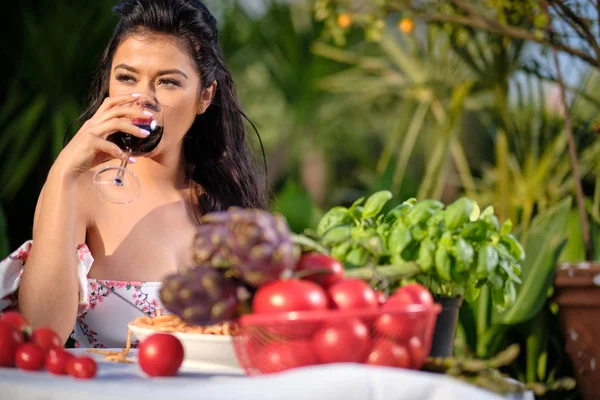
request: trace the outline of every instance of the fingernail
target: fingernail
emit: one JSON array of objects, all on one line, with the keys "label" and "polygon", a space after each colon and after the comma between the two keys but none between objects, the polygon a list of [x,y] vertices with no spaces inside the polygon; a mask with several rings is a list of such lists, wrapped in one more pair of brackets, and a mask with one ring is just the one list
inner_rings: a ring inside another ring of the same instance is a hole
[{"label": "fingernail", "polygon": [[140,133],[145,136],[151,135],[150,134],[150,132],[148,130],[144,129],[140,129]]},{"label": "fingernail", "polygon": [[144,110],[143,113],[144,115],[152,117],[153,115],[150,111]]},{"label": "fingernail", "polygon": [[137,97],[135,98],[140,97],[143,95],[140,93],[132,93],[131,96],[133,97]]},{"label": "fingernail", "polygon": [[128,160],[128,162],[132,164],[136,163],[136,159],[133,157],[129,157]]}]

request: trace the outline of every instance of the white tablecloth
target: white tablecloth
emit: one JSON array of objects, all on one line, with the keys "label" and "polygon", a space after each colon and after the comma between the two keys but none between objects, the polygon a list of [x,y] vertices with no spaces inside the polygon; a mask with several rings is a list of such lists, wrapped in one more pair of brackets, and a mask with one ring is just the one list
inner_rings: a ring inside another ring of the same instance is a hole
[{"label": "white tablecloth", "polygon": [[[53,376],[46,372],[26,372],[15,369],[0,368],[0,400],[57,400],[67,399],[114,400],[155,399],[177,400],[181,399],[242,400],[248,399],[267,400],[286,400],[291,399],[322,400],[463,400],[467,399],[502,400],[502,397],[446,376],[424,372],[387,368],[378,368],[355,364],[334,364],[302,368],[268,376],[246,377],[234,371],[227,373],[206,367],[202,369],[183,367],[177,377],[165,378],[147,378],[136,364],[120,364],[103,361],[101,355],[92,355],[98,362],[98,375],[92,380],[82,381],[66,376]],[[528,393],[521,396],[511,396],[512,400],[534,400],[533,394]],[[133,351],[131,360],[136,360]]]}]

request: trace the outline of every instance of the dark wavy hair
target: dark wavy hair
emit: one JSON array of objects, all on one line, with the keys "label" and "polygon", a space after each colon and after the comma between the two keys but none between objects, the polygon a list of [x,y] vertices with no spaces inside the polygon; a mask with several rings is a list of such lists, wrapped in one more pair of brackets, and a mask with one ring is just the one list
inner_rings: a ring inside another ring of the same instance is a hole
[{"label": "dark wavy hair", "polygon": [[217,88],[213,101],[204,114],[198,115],[184,138],[183,151],[187,167],[186,173],[189,183],[195,194],[200,213],[224,210],[231,206],[265,209],[267,201],[267,186],[256,166],[247,143],[244,119],[248,121],[258,136],[261,146],[266,178],[266,159],[258,131],[242,110],[236,94],[234,82],[219,49],[217,22],[203,3],[197,0],[125,0],[118,4],[113,9],[120,19],[104,52],[91,88],[89,104],[77,121],[84,121],[92,117],[108,95],[111,65],[116,49],[129,36],[136,33],[161,34],[171,36],[184,46],[195,61],[199,72],[203,90],[216,80]]}]

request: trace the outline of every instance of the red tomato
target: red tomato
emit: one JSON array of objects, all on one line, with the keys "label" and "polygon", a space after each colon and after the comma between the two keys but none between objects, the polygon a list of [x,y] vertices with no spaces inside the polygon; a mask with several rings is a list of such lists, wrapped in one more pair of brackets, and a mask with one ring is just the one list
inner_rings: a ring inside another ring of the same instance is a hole
[{"label": "red tomato", "polygon": [[49,328],[40,327],[33,330],[30,341],[36,344],[47,354],[49,350],[57,348],[62,348],[63,346],[60,338],[56,332]]},{"label": "red tomato", "polygon": [[301,256],[296,266],[296,271],[313,271],[313,273],[302,277],[302,279],[306,279],[312,281],[321,285],[322,287],[327,288],[342,280],[344,276],[344,268],[342,263],[336,259],[327,255],[318,253],[309,253]]},{"label": "red tomato", "polygon": [[380,339],[376,341],[367,357],[366,363],[372,365],[388,366],[404,368],[410,368],[411,362],[408,350],[403,346],[397,344],[391,341],[383,339]]},{"label": "red tomato", "polygon": [[346,279],[335,284],[329,288],[329,294],[332,301],[333,308],[344,309],[352,309],[369,308],[376,309],[378,306],[377,296],[374,290],[364,281],[357,279]]},{"label": "red tomato", "polygon": [[43,369],[44,365],[45,357],[44,351],[37,345],[33,343],[24,343],[19,346],[15,355],[15,363],[17,367],[23,370],[32,371],[37,371]]},{"label": "red tomato", "polygon": [[25,332],[28,334],[32,331],[29,323],[19,312],[13,311],[8,311],[0,314],[0,321],[8,324],[14,327],[17,331],[21,332]]},{"label": "red tomato", "polygon": [[408,342],[408,348],[411,358],[411,368],[420,369],[423,365],[428,355],[423,347],[421,340],[417,337],[412,337]]},{"label": "red tomato", "polygon": [[410,296],[403,292],[398,291],[396,294],[387,299],[386,303],[381,308],[383,311],[390,311],[378,317],[375,322],[375,326],[378,332],[384,336],[405,342],[418,333],[419,328],[422,324],[418,314],[412,314],[409,312],[402,312],[406,307],[413,304]]},{"label": "red tomato", "polygon": [[0,367],[13,367],[15,364],[15,355],[20,344],[23,344],[23,338],[19,331],[18,331],[11,325],[0,320]]},{"label": "red tomato", "polygon": [[430,292],[427,288],[420,284],[416,283],[410,283],[398,289],[392,297],[396,296],[400,296],[409,298],[411,304],[420,304],[424,305],[429,306],[434,304],[434,300]]},{"label": "red tomato", "polygon": [[323,363],[346,362],[358,362],[363,361],[369,348],[370,342],[369,330],[366,325],[357,318],[354,318],[329,324],[317,331],[312,338],[312,342],[317,358]]},{"label": "red tomato", "polygon": [[254,366],[258,368],[260,372],[265,374],[278,372],[289,369],[316,364],[317,362],[310,341],[298,340],[296,341],[288,341],[284,342],[278,341],[268,343],[257,351],[252,358]]},{"label": "red tomato", "polygon": [[326,292],[318,285],[312,282],[291,279],[293,280],[280,280],[270,283],[259,288],[254,296],[252,303],[254,313],[271,313],[297,311],[326,310],[328,306],[328,301]]},{"label": "red tomato", "polygon": [[89,379],[93,378],[96,374],[97,370],[97,365],[94,359],[88,356],[82,356],[80,357],[73,357],[67,361],[66,372],[71,376],[77,379]]},{"label": "red tomato", "polygon": [[74,358],[74,355],[67,351],[61,348],[55,348],[49,350],[46,356],[45,365],[46,370],[51,373],[57,375],[67,375],[67,366],[70,360]]},{"label": "red tomato", "polygon": [[[327,310],[329,303],[326,292],[318,284],[303,280],[279,280],[260,287],[254,296],[252,303],[254,313],[272,313],[298,311],[304,311]],[[318,327],[318,323],[294,322],[285,322],[285,326],[277,326],[275,323],[267,328],[273,335],[282,335],[287,336],[286,340],[304,339],[311,335]]]},{"label": "red tomato", "polygon": [[138,362],[142,370],[149,376],[175,376],[177,373],[184,359],[184,349],[180,341],[174,335],[163,333],[157,333],[149,336],[143,341],[139,347],[138,358]]}]

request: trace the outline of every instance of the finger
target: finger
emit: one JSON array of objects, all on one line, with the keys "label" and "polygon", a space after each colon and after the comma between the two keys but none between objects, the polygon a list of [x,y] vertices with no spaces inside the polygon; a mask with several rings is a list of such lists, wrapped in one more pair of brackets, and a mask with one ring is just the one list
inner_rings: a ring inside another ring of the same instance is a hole
[{"label": "finger", "polygon": [[124,107],[115,107],[102,114],[99,118],[98,123],[102,123],[102,122],[117,118],[141,118],[145,119],[149,118],[156,119],[151,111],[134,107]]},{"label": "finger", "polygon": [[143,95],[140,93],[128,93],[130,94],[125,94],[106,97],[96,113],[97,114],[103,113],[114,107],[118,105],[130,103],[141,97]]},{"label": "finger", "polygon": [[96,151],[96,153],[101,152],[105,153],[117,159],[121,159],[124,153],[117,145],[104,139],[100,138],[95,138],[92,143],[92,144]]},{"label": "finger", "polygon": [[121,132],[128,133],[140,138],[146,138],[151,133],[148,131],[140,128],[130,122],[126,120],[116,119],[111,119],[111,120],[98,124],[93,128],[90,129],[90,133],[96,136],[101,137],[105,139],[111,134],[117,132]]}]

